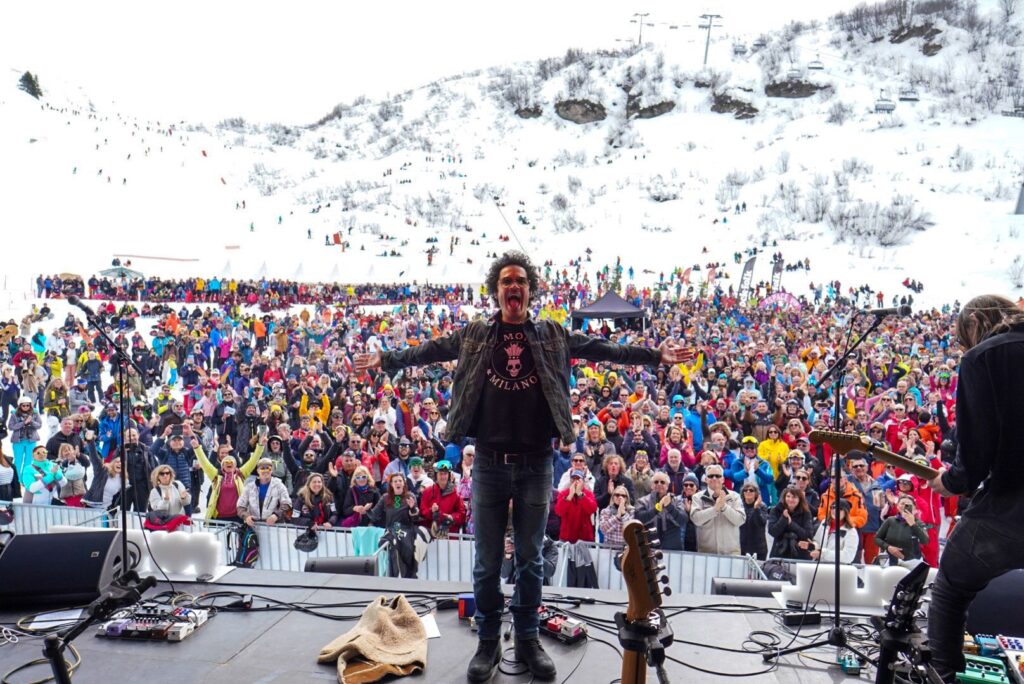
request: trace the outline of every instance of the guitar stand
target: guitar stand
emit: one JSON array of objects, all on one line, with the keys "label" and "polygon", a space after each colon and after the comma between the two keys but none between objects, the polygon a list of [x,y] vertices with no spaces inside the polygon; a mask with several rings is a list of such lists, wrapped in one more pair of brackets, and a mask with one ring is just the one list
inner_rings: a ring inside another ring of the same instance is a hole
[{"label": "guitar stand", "polygon": [[942,684],[942,679],[930,664],[931,652],[925,637],[919,630],[901,633],[884,627],[884,621],[876,617],[872,619],[873,625],[879,630],[880,650],[876,670],[875,684],[893,684],[895,680],[897,656],[903,654],[909,662],[911,667],[921,673],[930,684]]},{"label": "guitar stand", "polygon": [[[644,656],[647,665],[655,668],[660,684],[669,684],[667,673],[664,668],[665,648],[673,643],[674,635],[671,626],[665,616],[663,611],[657,609],[656,614],[659,618],[657,624],[652,624],[649,620],[628,622],[623,612],[616,612],[615,617],[615,622],[618,628],[618,637],[620,644],[625,650],[634,652]],[[636,677],[636,681],[644,682],[641,672],[641,676]]]}]

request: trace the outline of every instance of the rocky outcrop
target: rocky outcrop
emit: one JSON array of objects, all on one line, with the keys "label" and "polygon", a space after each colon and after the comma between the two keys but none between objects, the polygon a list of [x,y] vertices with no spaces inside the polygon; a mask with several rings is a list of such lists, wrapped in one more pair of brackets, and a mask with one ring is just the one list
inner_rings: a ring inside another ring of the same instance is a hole
[{"label": "rocky outcrop", "polygon": [[828,85],[819,85],[805,81],[797,80],[787,80],[768,84],[765,88],[766,95],[770,97],[776,97],[797,99],[810,97],[819,91],[832,88]]},{"label": "rocky outcrop", "polygon": [[587,100],[566,100],[555,103],[555,111],[558,116],[566,120],[579,124],[586,124],[601,121],[606,118],[606,111],[603,105]]},{"label": "rocky outcrop", "polygon": [[543,112],[539,105],[531,105],[533,106],[523,107],[516,109],[515,114],[521,118],[526,119],[539,118]]},{"label": "rocky outcrop", "polygon": [[749,103],[736,99],[724,94],[719,93],[714,95],[711,110],[717,113],[733,113],[735,119],[741,120],[753,118],[759,111]]},{"label": "rocky outcrop", "polygon": [[641,108],[636,108],[631,112],[627,112],[628,116],[641,119],[648,119],[660,116],[673,110],[676,103],[673,101],[664,101],[656,104]]}]

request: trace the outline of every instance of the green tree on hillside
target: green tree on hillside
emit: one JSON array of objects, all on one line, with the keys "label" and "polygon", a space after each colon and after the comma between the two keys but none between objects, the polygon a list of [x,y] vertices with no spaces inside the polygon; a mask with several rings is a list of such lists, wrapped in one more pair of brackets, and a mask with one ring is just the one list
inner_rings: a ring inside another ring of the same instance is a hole
[{"label": "green tree on hillside", "polygon": [[37,77],[26,71],[19,80],[19,88],[29,94],[38,100],[42,95],[42,91],[39,85]]}]

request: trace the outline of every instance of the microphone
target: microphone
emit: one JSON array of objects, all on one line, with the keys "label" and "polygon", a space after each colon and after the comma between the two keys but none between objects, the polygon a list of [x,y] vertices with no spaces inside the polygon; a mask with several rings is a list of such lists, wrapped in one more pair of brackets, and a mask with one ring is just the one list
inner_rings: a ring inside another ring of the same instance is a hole
[{"label": "microphone", "polygon": [[72,305],[77,307],[90,317],[94,317],[95,313],[92,308],[87,305],[76,295],[70,295],[67,301]]},{"label": "microphone", "polygon": [[862,310],[861,313],[878,317],[884,317],[892,315],[903,316],[909,316],[912,312],[912,308],[906,304],[901,306],[886,308],[881,308]]}]

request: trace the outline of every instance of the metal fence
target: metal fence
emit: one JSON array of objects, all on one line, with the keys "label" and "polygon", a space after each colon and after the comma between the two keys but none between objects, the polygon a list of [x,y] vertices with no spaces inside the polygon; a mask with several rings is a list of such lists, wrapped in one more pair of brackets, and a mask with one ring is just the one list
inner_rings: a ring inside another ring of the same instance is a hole
[{"label": "metal fence", "polygon": [[[295,539],[306,530],[292,525],[260,525],[256,526],[261,549],[255,568],[270,570],[303,571],[307,559],[356,556],[352,532],[349,528],[318,531],[318,547],[308,554],[294,548]],[[677,551],[663,551],[664,574],[670,579],[668,585],[675,592],[709,595],[713,578],[747,579],[765,579],[757,560],[748,556],[724,556]],[[13,530],[18,533],[45,533],[53,524],[93,527],[117,527],[121,523],[117,512],[59,506],[26,505],[15,503]],[[434,540],[428,545],[425,558],[419,565],[418,579],[471,583],[475,554],[475,546],[471,535],[454,535],[448,539]],[[622,574],[614,565],[616,550],[594,543],[585,545],[593,562],[600,589],[625,590]],[[229,564],[233,556],[230,531],[237,524],[193,518],[192,525],[179,528],[182,532],[212,532],[221,543],[224,564]],[[558,543],[558,558],[552,584],[557,587],[566,587],[568,583],[570,549],[568,544]],[[131,512],[128,516],[129,529],[142,529],[143,515]],[[379,553],[378,558],[378,574],[387,575],[387,553]]]}]

